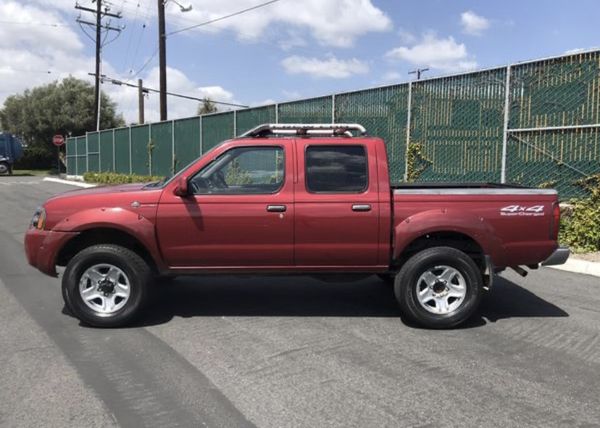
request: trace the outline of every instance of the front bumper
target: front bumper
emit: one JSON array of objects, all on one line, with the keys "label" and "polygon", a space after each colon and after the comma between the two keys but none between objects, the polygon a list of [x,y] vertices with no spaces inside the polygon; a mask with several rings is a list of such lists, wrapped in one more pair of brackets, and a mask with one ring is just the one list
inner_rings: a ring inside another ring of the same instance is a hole
[{"label": "front bumper", "polygon": [[548,266],[564,264],[567,260],[570,255],[570,249],[567,247],[559,247],[544,261],[540,264],[543,266]]},{"label": "front bumper", "polygon": [[59,232],[40,230],[33,228],[29,228],[25,235],[24,244],[26,256],[29,264],[35,267],[44,273],[51,276],[56,276],[56,258],[60,250],[68,240],[77,235],[77,232]]}]

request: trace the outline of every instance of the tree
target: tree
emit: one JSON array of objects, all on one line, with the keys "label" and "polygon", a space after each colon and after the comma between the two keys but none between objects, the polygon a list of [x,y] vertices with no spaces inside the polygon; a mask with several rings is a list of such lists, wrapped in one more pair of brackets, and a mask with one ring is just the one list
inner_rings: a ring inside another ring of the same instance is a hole
[{"label": "tree", "polygon": [[214,104],[210,98],[206,98],[199,104],[197,114],[200,115],[211,113],[214,113],[218,111],[218,109],[215,104]]},{"label": "tree", "polygon": [[[0,129],[18,136],[28,146],[28,150],[36,151],[38,156],[48,156],[49,160],[56,158],[52,143],[52,136],[56,134],[77,136],[96,129],[96,119],[94,115],[94,86],[87,82],[73,77],[68,77],[60,81],[56,81],[49,84],[25,90],[22,94],[12,95],[5,100],[4,105],[0,112]],[[122,117],[116,115],[116,104],[106,94],[102,93],[101,108],[101,129],[123,126],[124,122]]]}]

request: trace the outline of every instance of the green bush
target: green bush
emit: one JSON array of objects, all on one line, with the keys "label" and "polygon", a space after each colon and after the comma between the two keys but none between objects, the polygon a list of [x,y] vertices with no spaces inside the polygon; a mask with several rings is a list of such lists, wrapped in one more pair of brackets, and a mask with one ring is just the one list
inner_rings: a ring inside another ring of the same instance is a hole
[{"label": "green bush", "polygon": [[49,151],[44,148],[36,147],[29,147],[24,150],[23,157],[16,161],[13,168],[16,169],[45,169],[56,168],[57,161],[56,154]]},{"label": "green bush", "polygon": [[84,181],[93,183],[106,184],[117,184],[140,183],[153,182],[162,180],[165,177],[157,176],[151,176],[131,174],[123,174],[108,172],[88,172],[83,174]]},{"label": "green bush", "polygon": [[560,238],[560,242],[569,246],[576,252],[589,252],[600,251],[600,173],[579,181],[578,184],[589,192],[589,197],[572,201],[568,207],[562,210]]}]

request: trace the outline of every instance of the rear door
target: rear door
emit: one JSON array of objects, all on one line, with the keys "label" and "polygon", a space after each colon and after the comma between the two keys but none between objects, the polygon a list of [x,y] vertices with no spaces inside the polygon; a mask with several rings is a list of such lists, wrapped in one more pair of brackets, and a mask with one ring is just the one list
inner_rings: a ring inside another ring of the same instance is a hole
[{"label": "rear door", "polygon": [[298,173],[295,185],[295,262],[298,267],[339,267],[348,270],[372,267],[377,265],[379,244],[379,218],[380,206],[378,195],[377,159],[374,146],[365,140],[349,139],[340,144],[339,139],[316,138],[296,139],[296,157],[298,161]]}]

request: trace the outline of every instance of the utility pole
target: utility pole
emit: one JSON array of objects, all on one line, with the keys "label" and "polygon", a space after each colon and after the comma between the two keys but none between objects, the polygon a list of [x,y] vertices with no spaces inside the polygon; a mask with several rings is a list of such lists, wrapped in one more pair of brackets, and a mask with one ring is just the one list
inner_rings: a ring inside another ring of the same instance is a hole
[{"label": "utility pole", "polygon": [[158,22],[159,48],[159,80],[160,84],[159,86],[160,92],[159,96],[160,108],[160,120],[163,121],[167,120],[167,93],[166,58],[166,36],[165,13],[165,0],[158,0],[158,16],[159,24]]},{"label": "utility pole", "polygon": [[171,1],[179,6],[181,12],[189,12],[192,8],[192,4],[186,7],[182,5],[176,0],[158,0],[158,19],[159,65],[159,87],[160,91],[159,95],[160,109],[160,120],[163,121],[167,120],[167,89],[166,54],[166,39],[165,4],[169,1]]},{"label": "utility pole", "polygon": [[139,117],[138,124],[144,124],[145,121],[144,116],[144,92],[143,83],[142,79],[138,79],[138,103]]},{"label": "utility pole", "polygon": [[[101,81],[101,53],[103,45],[102,40],[102,31],[104,28],[107,32],[116,31],[119,35],[123,28],[113,27],[109,25],[102,25],[102,19],[106,16],[118,19],[122,18],[121,13],[115,14],[109,12],[109,7],[107,6],[102,11],[102,0],[91,0],[96,3],[96,9],[88,8],[76,3],[75,9],[95,14],[95,22],[85,21],[79,16],[76,20],[79,24],[86,35],[95,42],[95,55],[96,59],[95,70],[95,81],[94,104],[96,124],[96,131],[100,130],[101,98],[101,91],[100,87]],[[83,25],[95,27],[95,37],[92,37],[84,30]]]},{"label": "utility pole", "polygon": [[100,88],[101,60],[101,35],[102,13],[101,8],[102,0],[96,0],[96,25],[95,48],[96,61],[95,66],[95,87],[94,98],[95,114],[97,131],[99,131],[100,117],[100,105],[101,101]]},{"label": "utility pole", "polygon": [[422,68],[424,69],[416,68],[418,69],[409,72],[408,74],[416,74],[417,76],[417,80],[420,80],[421,78],[422,73],[429,71],[429,68]]}]

